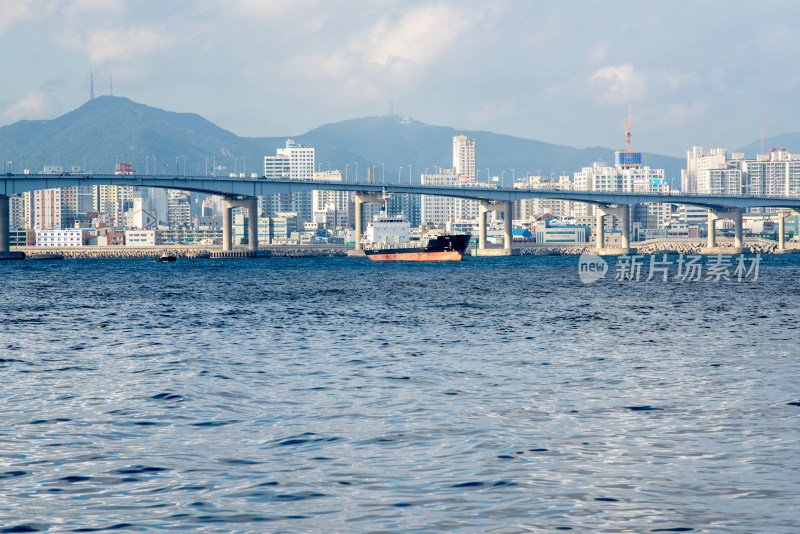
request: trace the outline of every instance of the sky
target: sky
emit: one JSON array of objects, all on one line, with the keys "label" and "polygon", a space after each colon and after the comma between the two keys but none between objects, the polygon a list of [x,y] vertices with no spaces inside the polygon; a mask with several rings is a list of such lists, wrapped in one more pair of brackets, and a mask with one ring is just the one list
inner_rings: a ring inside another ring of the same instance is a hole
[{"label": "sky", "polygon": [[691,146],[738,148],[759,138],[763,117],[768,136],[800,131],[800,35],[796,31],[800,2],[777,0],[768,3],[732,0],[671,1],[397,0],[0,0],[0,126],[25,119],[51,119],[77,108],[89,98],[92,70],[95,95],[112,94],[171,111],[197,113],[237,135],[254,137],[298,135],[323,124],[361,117],[397,113],[426,123],[473,130],[484,130],[577,147],[624,148],[628,106],[632,106],[632,149],[682,157]]}]

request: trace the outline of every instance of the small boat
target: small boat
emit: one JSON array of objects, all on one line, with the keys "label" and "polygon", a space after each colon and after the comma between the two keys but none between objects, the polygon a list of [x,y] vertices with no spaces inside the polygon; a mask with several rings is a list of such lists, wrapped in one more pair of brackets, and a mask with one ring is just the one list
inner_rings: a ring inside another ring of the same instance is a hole
[{"label": "small boat", "polygon": [[166,251],[162,253],[160,257],[155,260],[155,261],[162,262],[173,262],[177,260],[177,257],[172,253],[168,251]]},{"label": "small boat", "polygon": [[64,260],[64,254],[54,253],[35,253],[31,254],[25,256],[26,259],[35,260]]}]

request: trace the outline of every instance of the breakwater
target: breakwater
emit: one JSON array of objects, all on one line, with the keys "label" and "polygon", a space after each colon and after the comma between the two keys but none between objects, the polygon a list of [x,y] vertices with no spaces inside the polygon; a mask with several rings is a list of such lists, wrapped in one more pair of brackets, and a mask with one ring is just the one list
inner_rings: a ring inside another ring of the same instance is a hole
[{"label": "breakwater", "polygon": [[[72,259],[135,258],[158,258],[165,250],[180,258],[192,258],[222,251],[221,247],[205,246],[185,246],[181,247],[167,246],[151,246],[149,247],[15,247],[14,250],[23,252],[27,255],[46,253],[62,254],[66,258]],[[307,257],[345,257],[352,246],[342,245],[273,245],[260,247],[258,256],[266,256],[300,258]],[[670,253],[685,254],[700,254],[706,246],[706,240],[681,240],[661,239],[632,243],[632,248],[636,249],[638,254],[644,255]],[[566,244],[526,244],[513,247],[516,255],[556,256],[561,255],[578,255],[591,252],[595,248],[594,243]],[[770,254],[777,252],[777,243],[766,240],[745,241],[745,247],[753,254]],[[721,250],[734,247],[732,241],[718,240],[717,247]],[[787,243],[786,252],[800,252],[800,243]],[[474,255],[474,248],[467,248],[466,255]],[[233,251],[246,252],[245,248],[237,248]]]},{"label": "breakwater", "polygon": [[[15,251],[24,252],[26,256],[45,253],[61,254],[68,259],[102,259],[125,258],[158,258],[165,252],[169,252],[180,258],[193,258],[207,256],[217,252],[221,252],[221,247],[203,246],[188,247],[162,246],[136,247],[110,246],[104,247],[86,246],[84,247],[13,247]],[[260,257],[268,256],[285,257],[323,257],[346,256],[347,250],[353,248],[342,245],[274,245],[272,246],[262,246],[256,255]],[[235,248],[234,252],[247,252],[246,248]]]}]

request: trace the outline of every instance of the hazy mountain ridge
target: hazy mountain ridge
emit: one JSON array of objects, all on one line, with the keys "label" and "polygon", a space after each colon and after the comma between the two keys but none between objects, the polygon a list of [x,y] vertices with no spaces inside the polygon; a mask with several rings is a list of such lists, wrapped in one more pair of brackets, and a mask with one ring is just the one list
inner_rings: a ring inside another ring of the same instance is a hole
[{"label": "hazy mountain ridge", "polygon": [[[40,171],[44,165],[84,166],[95,172],[113,172],[115,162],[130,161],[138,172],[153,171],[153,159],[161,173],[184,172],[184,160],[187,174],[211,174],[214,160],[224,175],[234,171],[261,174],[264,155],[274,155],[276,149],[285,146],[286,137],[242,138],[196,114],[172,112],[137,103],[123,97],[101,96],[53,120],[22,121],[0,128],[0,157],[15,164],[10,168],[17,173],[23,168]],[[452,136],[463,135],[476,139],[478,176],[484,182],[487,175],[501,176],[504,170],[506,184],[529,173],[547,175],[571,174],[599,160],[613,165],[613,149],[601,147],[577,148],[483,131],[462,130],[410,120],[394,115],[352,119],[320,126],[294,138],[298,142],[316,149],[317,168],[339,169],[353,177],[357,166],[359,177],[364,178],[369,165],[381,166],[388,180],[395,181],[400,171],[402,182],[409,179],[409,163],[416,182],[424,169],[452,166]],[[684,158],[645,153],[642,158],[647,166],[664,169],[675,184],[685,163]],[[768,139],[767,144],[800,144],[800,132]],[[750,158],[761,142],[755,142],[741,150]]]}]

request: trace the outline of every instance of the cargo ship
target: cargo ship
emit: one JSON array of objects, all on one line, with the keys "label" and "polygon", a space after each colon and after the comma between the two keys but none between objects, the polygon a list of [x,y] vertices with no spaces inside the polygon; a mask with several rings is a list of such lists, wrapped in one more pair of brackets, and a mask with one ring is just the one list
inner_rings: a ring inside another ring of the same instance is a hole
[{"label": "cargo ship", "polygon": [[458,261],[462,259],[470,239],[470,234],[440,233],[427,234],[415,241],[410,240],[410,224],[401,217],[386,217],[385,212],[382,208],[381,213],[369,224],[362,245],[363,252],[370,260],[377,261]]},{"label": "cargo ship", "polygon": [[425,237],[418,242],[412,242],[389,244],[377,243],[363,249],[366,256],[373,261],[461,261],[470,239],[470,234],[443,234]]}]

